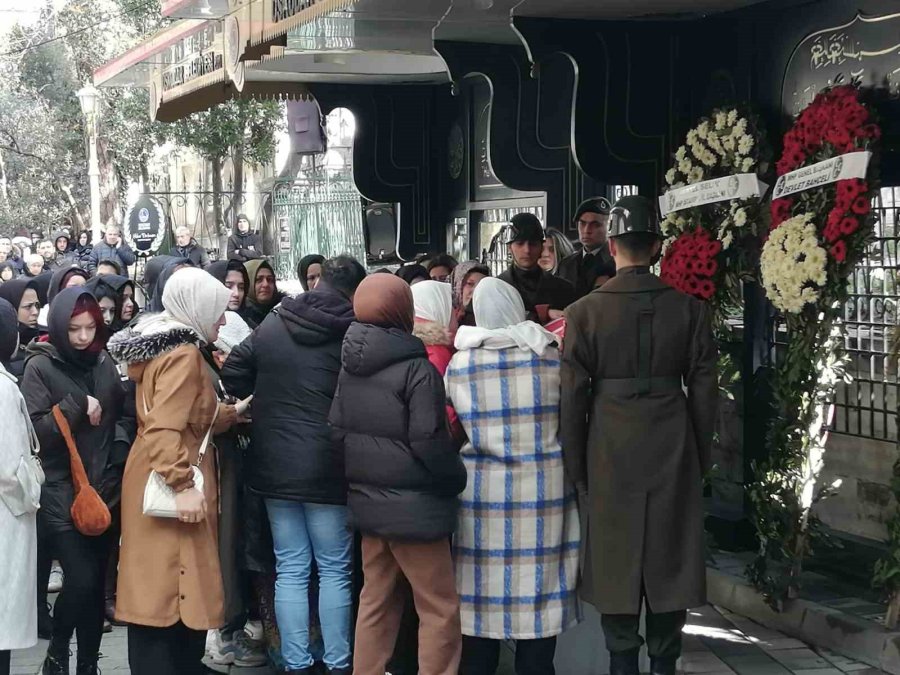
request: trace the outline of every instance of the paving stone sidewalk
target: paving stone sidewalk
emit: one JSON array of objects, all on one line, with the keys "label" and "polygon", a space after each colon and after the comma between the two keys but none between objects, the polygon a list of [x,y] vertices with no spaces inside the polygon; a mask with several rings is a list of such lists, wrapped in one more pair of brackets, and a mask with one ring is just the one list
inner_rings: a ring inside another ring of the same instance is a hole
[{"label": "paving stone sidewalk", "polygon": [[[873,675],[882,671],[849,660],[825,650],[816,650],[799,641],[759,625],[743,617],[709,606],[692,612],[685,630],[682,668],[685,675],[840,675],[847,672],[856,675]],[[124,675],[128,674],[126,628],[114,628],[113,632],[102,637],[100,668],[104,675]],[[38,646],[30,650],[14,652],[11,675],[38,675],[47,646],[47,641],[41,641]],[[510,649],[502,649],[502,663],[497,675],[514,675]],[[274,675],[268,668],[232,668],[229,675]],[[557,675],[584,675],[579,673],[559,673]],[[73,657],[71,668],[74,675],[75,665]]]}]

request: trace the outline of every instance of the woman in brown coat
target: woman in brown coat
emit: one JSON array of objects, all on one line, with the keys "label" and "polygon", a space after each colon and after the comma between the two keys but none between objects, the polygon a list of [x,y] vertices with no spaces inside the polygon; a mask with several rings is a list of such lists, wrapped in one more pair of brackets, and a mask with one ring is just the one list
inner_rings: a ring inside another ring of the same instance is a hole
[{"label": "woman in brown coat", "polygon": [[[125,469],[122,500],[122,539],[116,610],[117,619],[129,624],[129,661],[132,675],[182,675],[201,673],[206,631],[223,624],[223,593],[217,546],[217,480],[214,448],[211,444],[201,465],[204,481],[203,493],[194,487],[192,468],[198,461],[199,449],[211,425],[215,434],[222,433],[236,422],[236,408],[219,403],[206,372],[199,346],[216,341],[230,294],[222,284],[201,270],[188,268],[173,274],[162,295],[163,313],[142,318],[134,327],[119,332],[109,347],[117,360],[128,364],[128,375],[137,385],[138,434]],[[157,471],[176,493],[178,519],[145,516],[142,511],[144,489],[151,471]]]}]

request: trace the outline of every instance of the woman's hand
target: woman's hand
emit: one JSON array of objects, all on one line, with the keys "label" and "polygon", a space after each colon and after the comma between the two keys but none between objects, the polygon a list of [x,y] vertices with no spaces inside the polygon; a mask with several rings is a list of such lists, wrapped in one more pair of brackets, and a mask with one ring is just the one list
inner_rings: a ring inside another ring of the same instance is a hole
[{"label": "woman's hand", "polygon": [[192,523],[199,523],[206,519],[207,511],[207,505],[205,497],[202,492],[195,488],[191,488],[175,494],[175,497],[178,519],[183,522]]},{"label": "woman's hand", "polygon": [[99,402],[95,397],[87,396],[87,412],[91,425],[95,426],[99,426],[101,422],[102,412],[102,408]]}]

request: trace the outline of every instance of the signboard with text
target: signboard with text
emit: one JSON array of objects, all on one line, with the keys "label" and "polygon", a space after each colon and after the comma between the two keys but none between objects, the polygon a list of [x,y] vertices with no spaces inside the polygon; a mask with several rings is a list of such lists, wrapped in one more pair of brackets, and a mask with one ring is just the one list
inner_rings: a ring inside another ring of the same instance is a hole
[{"label": "signboard with text", "polygon": [[141,195],[126,213],[124,224],[124,234],[126,241],[138,254],[149,255],[155,253],[162,244],[166,234],[164,210],[158,199],[148,195]]}]

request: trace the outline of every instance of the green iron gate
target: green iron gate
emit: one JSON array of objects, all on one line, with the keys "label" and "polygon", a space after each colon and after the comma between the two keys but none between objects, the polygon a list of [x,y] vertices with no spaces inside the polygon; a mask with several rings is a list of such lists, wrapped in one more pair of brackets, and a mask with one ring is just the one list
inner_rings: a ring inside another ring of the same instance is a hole
[{"label": "green iron gate", "polygon": [[361,197],[351,179],[318,177],[311,179],[279,183],[272,188],[273,219],[277,236],[276,266],[279,278],[296,278],[297,263],[305,254],[318,253],[328,258],[341,254],[350,254],[365,265],[366,256],[363,226],[363,206]]}]

